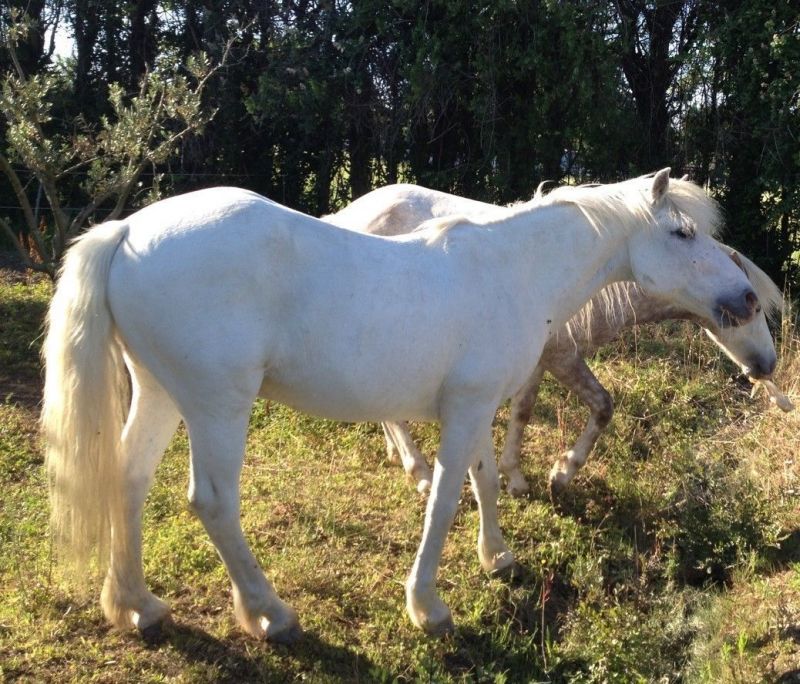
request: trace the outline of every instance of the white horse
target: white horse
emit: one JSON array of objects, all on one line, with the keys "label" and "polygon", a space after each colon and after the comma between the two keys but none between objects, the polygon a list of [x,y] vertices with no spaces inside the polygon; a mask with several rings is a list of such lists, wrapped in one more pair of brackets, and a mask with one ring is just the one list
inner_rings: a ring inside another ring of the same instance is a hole
[{"label": "white horse", "polygon": [[[584,464],[600,435],[611,419],[614,407],[611,397],[586,364],[583,357],[616,338],[626,327],[672,319],[692,320],[706,327],[707,334],[750,378],[763,381],[771,378],[777,359],[766,317],[782,305],[782,293],[767,275],[748,259],[729,248],[719,245],[747,275],[762,305],[762,310],[748,324],[721,328],[714,321],[701,318],[691,311],[677,307],[668,301],[648,295],[633,282],[614,283],[597,295],[565,326],[548,340],[533,374],[511,401],[510,414],[504,446],[499,462],[499,470],[506,477],[508,493],[518,496],[528,492],[529,486],[519,467],[524,428],[528,424],[544,372],[549,372],[562,384],[577,395],[590,409],[589,420],[574,446],[559,457],[551,471],[549,481],[551,494],[556,494],[565,488]],[[391,236],[410,232],[428,219],[455,214],[486,217],[499,211],[496,206],[409,184],[398,184],[380,188],[361,197],[336,214],[325,216],[324,220],[338,226],[378,235]],[[383,423],[390,460],[399,460],[422,494],[430,488],[432,471],[412,440],[406,423]],[[550,201],[538,191],[533,201],[545,203]],[[780,394],[770,382],[767,386],[775,398]],[[792,406],[785,400],[777,402],[785,409]],[[564,187],[558,194],[564,195],[574,190]]]},{"label": "white horse", "polygon": [[[55,535],[78,555],[94,542],[111,553],[101,601],[105,614],[116,626],[154,627],[168,616],[168,606],[146,589],[141,560],[141,512],[156,466],[182,417],[190,438],[189,504],[204,524],[230,575],[237,619],[250,634],[288,642],[300,632],[296,612],[278,598],[247,545],[240,526],[239,478],[251,405],[258,395],[307,412],[345,421],[439,420],[441,437],[420,547],[406,584],[406,608],[414,624],[434,635],[453,629],[451,613],[435,589],[442,548],[456,511],[464,477],[469,470],[481,517],[477,551],[484,570],[499,571],[514,563],[497,521],[498,479],[491,438],[491,424],[499,403],[516,392],[530,375],[550,332],[559,329],[596,291],[614,280],[638,280],[647,290],[718,324],[751,321],[759,304],[747,278],[710,237],[718,220],[716,207],[696,185],[670,180],[668,168],[655,175],[574,194],[564,201],[511,208],[484,222],[450,217],[408,237],[382,238],[339,229],[241,189],[208,189],[157,202],[125,219],[93,228],[70,249],[50,307],[44,351],[46,374],[43,419]],[[134,392],[123,428],[127,407],[125,366]]]}]

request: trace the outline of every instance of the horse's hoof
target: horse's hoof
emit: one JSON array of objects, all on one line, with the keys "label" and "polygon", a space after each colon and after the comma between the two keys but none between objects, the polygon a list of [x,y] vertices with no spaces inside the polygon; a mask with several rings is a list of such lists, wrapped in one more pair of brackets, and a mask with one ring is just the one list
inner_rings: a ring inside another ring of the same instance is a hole
[{"label": "horse's hoof", "polygon": [[519,498],[523,497],[527,495],[529,491],[529,487],[526,482],[524,486],[512,485],[510,482],[506,489],[507,493],[515,498]]},{"label": "horse's hoof", "polygon": [[488,573],[489,577],[493,579],[497,579],[506,582],[519,580],[524,574],[524,570],[516,560],[504,567],[493,570]]},{"label": "horse's hoof", "polygon": [[147,645],[156,645],[162,643],[166,637],[164,629],[165,626],[170,620],[168,616],[143,628],[137,628],[142,639]]},{"label": "horse's hoof", "polygon": [[427,495],[431,489],[431,483],[430,479],[423,478],[418,481],[416,487],[418,492],[423,495]]},{"label": "horse's hoof", "polygon": [[271,632],[268,630],[265,636],[268,642],[287,646],[295,643],[304,635],[299,623],[296,622],[281,629]]},{"label": "horse's hoof", "polygon": [[548,487],[549,498],[554,502],[564,493],[567,488],[568,482],[566,482],[560,478],[554,477],[549,480]]},{"label": "horse's hoof", "polygon": [[427,636],[434,638],[441,638],[454,633],[455,629],[454,622],[451,615],[449,615],[444,619],[437,623],[427,623],[422,627]]},{"label": "horse's hoof", "polygon": [[530,489],[528,482],[518,469],[515,469],[510,472],[504,474],[507,480],[507,484],[506,489],[507,493],[516,498],[523,497],[527,495]]}]

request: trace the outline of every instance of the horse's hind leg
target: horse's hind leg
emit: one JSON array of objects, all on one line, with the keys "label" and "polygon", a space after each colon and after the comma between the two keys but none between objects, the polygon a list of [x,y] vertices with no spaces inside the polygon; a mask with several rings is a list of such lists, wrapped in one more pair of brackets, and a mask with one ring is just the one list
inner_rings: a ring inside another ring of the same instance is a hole
[{"label": "horse's hind leg", "polygon": [[386,423],[382,424],[387,443],[387,448],[390,460],[397,454],[408,477],[414,481],[419,492],[424,494],[430,490],[432,479],[432,470],[415,444],[408,429],[408,423],[404,422],[397,423]]},{"label": "horse's hind leg", "polygon": [[121,441],[119,501],[111,508],[112,526],[111,558],[101,597],[101,604],[108,619],[117,627],[136,627],[143,631],[159,625],[169,614],[169,607],[147,589],[143,573],[141,548],[142,538],[142,509],[157,466],[180,421],[180,416],[175,405],[165,391],[151,375],[143,369],[131,366],[132,403]]},{"label": "horse's hind leg", "polygon": [[393,436],[386,423],[381,423],[382,431],[383,429],[387,450],[387,458],[390,463],[395,464],[401,464],[402,462],[399,450],[394,440]]},{"label": "horse's hind leg", "polygon": [[261,570],[244,537],[240,523],[239,478],[242,466],[250,404],[226,415],[222,408],[226,403],[220,398],[216,407],[211,411],[198,411],[185,416],[191,444],[191,474],[189,492],[190,505],[200,518],[226,567],[232,582],[235,613],[241,625],[251,635],[279,642],[290,642],[299,636],[300,630],[295,611],[280,600]]},{"label": "horse's hind leg", "polygon": [[530,377],[519,391],[511,400],[510,415],[503,449],[499,462],[499,470],[507,480],[507,491],[514,496],[521,496],[529,491],[529,486],[519,467],[523,436],[525,428],[529,423],[534,405],[536,401],[544,370],[542,366],[538,365]]},{"label": "horse's hind leg", "polygon": [[611,420],[614,408],[612,398],[594,375],[581,357],[576,356],[569,366],[550,367],[550,371],[559,382],[572,391],[591,409],[590,417],[584,429],[572,449],[563,454],[554,465],[550,473],[549,486],[551,496],[561,493],[569,484],[577,472],[585,463],[599,436]]}]

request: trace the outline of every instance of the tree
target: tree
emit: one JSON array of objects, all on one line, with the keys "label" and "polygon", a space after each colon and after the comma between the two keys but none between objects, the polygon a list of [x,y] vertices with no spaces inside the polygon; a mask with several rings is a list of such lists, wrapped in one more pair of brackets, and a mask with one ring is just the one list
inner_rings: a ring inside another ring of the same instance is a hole
[{"label": "tree", "polygon": [[716,23],[713,36],[720,92],[720,156],[725,169],[722,200],[728,219],[728,230],[730,242],[747,253],[757,256],[760,264],[775,278],[782,276],[797,284],[800,261],[796,253],[800,231],[800,87],[800,11],[790,2],[764,3],[739,2],[726,4]]},{"label": "tree", "polygon": [[702,3],[697,0],[676,0],[668,2],[661,0],[620,0],[616,5],[618,14],[619,48],[620,62],[634,99],[643,136],[643,143],[638,153],[638,165],[645,170],[655,170],[667,164],[673,156],[670,137],[670,119],[673,112],[671,98],[674,91],[674,82],[682,63],[688,56],[697,38],[702,23],[701,16]]},{"label": "tree", "polygon": [[[28,267],[54,276],[68,242],[86,228],[90,219],[100,214],[104,220],[119,218],[135,191],[152,196],[158,195],[158,175],[154,172],[153,181],[146,187],[140,179],[147,168],[156,169],[175,153],[182,140],[201,131],[214,114],[204,110],[201,100],[204,89],[214,70],[203,55],[188,59],[184,71],[168,61],[146,72],[140,81],[138,92],[130,98],[120,84],[109,86],[108,104],[112,115],[102,117],[96,126],[78,120],[74,129],[65,131],[54,125],[53,111],[54,101],[67,95],[70,84],[65,74],[57,69],[28,76],[16,56],[16,43],[29,29],[30,22],[20,16],[9,32],[8,48],[16,71],[5,75],[0,96],[0,111],[6,123],[6,138],[10,155],[0,152],[0,170],[8,179],[23,212],[25,227],[20,236],[7,219],[0,218],[0,225],[22,256]],[[37,214],[14,163],[22,164],[37,180],[51,210],[51,220],[44,220]],[[86,201],[82,209],[72,214],[64,205],[65,189],[78,171],[86,173],[82,188]]]},{"label": "tree", "polygon": [[[73,156],[67,166],[53,166],[63,206],[91,205],[89,186],[107,172],[99,166],[92,180],[75,176],[105,162],[92,160],[92,146],[106,160],[99,136],[122,120],[114,99],[126,108],[140,107],[133,119],[146,121],[145,104],[178,73],[192,90],[199,82],[181,66],[193,52],[202,51],[220,62],[233,36],[230,60],[219,78],[205,81],[204,97],[219,113],[197,136],[188,131],[174,142],[181,155],[156,156],[146,163],[156,177],[165,172],[173,192],[217,183],[239,184],[314,215],[332,210],[378,185],[404,180],[498,204],[528,197],[540,182],[612,181],[668,165],[709,186],[727,210],[730,241],[780,278],[783,269],[797,283],[800,258],[800,116],[800,13],[789,0],[707,3],[691,0],[627,0],[605,3],[428,0],[423,4],[409,0],[344,2],[229,0],[121,0],[117,4],[78,0],[10,0],[0,10],[0,39],[9,23],[7,5],[28,7],[33,20],[17,37],[17,66],[0,51],[0,70],[11,71],[6,109],[13,119],[20,71],[47,106],[36,111],[44,137],[38,154],[72,154],[79,142],[89,157]],[[57,20],[73,28],[76,58],[55,68],[49,61],[48,29]],[[35,219],[38,178],[18,177]],[[170,137],[188,125],[174,115],[164,121]],[[22,203],[6,186],[0,183],[1,204]],[[27,163],[13,146],[3,152],[11,165]],[[116,208],[109,197],[96,212],[98,217]],[[6,117],[0,116],[0,140],[6,139]],[[149,190],[135,183],[129,198]],[[15,139],[26,140],[18,121]]]}]

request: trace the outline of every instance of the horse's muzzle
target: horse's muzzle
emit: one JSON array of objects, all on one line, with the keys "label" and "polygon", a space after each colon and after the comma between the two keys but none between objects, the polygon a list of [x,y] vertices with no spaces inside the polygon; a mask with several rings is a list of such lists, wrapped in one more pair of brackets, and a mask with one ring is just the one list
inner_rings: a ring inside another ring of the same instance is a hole
[{"label": "horse's muzzle", "polygon": [[745,374],[755,380],[766,380],[771,378],[775,370],[777,362],[777,356],[773,353],[767,356],[758,354],[752,356],[747,359],[747,366],[742,370]]},{"label": "horse's muzzle", "polygon": [[723,328],[734,327],[748,323],[761,309],[757,296],[751,288],[746,288],[736,296],[721,297],[717,300],[716,313],[719,325]]}]

